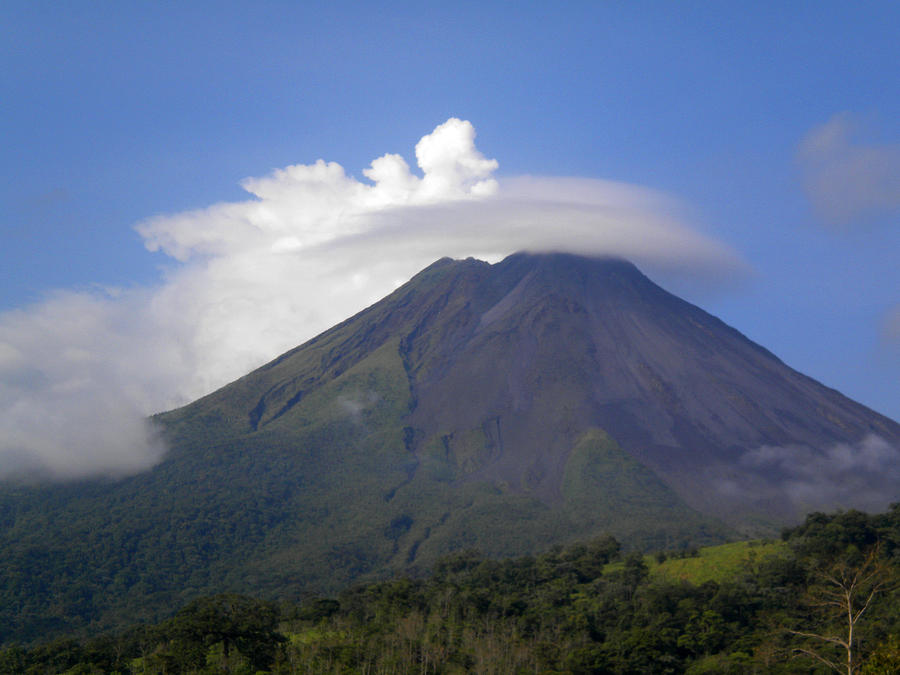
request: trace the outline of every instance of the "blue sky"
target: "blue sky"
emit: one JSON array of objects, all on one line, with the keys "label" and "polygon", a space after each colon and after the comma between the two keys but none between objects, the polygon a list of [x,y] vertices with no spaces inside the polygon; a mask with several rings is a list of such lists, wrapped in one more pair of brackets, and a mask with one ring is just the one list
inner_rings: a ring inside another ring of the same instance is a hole
[{"label": "blue sky", "polygon": [[[76,389],[88,381],[129,391],[124,397],[142,414],[190,398],[236,370],[257,363],[326,326],[336,312],[356,309],[352,302],[334,302],[331,315],[309,298],[349,285],[380,293],[441,247],[438,230],[421,246],[422,201],[416,218],[401,209],[395,229],[381,223],[378,248],[382,267],[357,276],[352,265],[372,264],[348,252],[341,267],[317,268],[346,248],[295,258],[307,271],[291,281],[307,290],[270,314],[309,314],[288,333],[264,340],[252,334],[278,332],[252,311],[244,328],[214,321],[217,288],[232,294],[241,279],[227,270],[267,267],[243,254],[256,240],[229,238],[229,247],[203,249],[187,232],[223,238],[221,214],[208,206],[254,201],[240,181],[294,165],[336,161],[352,180],[369,186],[364,170],[385,153],[399,153],[420,177],[414,146],[452,117],[471,122],[455,139],[476,144],[467,156],[498,162],[459,184],[498,180],[501,195],[524,189],[517,176],[572,177],[597,181],[569,185],[581,205],[587,193],[599,194],[593,207],[623,214],[635,239],[658,237],[648,219],[686,241],[663,261],[648,247],[635,254],[651,276],[729,323],[799,370],[891,417],[900,419],[900,89],[899,4],[892,2],[699,2],[437,3],[28,2],[0,4],[0,234],[0,343],[0,381],[6,371],[6,401]],[[523,202],[507,197],[489,225],[515,245],[518,235],[500,220],[522,217]],[[426,213],[447,235],[449,256],[481,245],[472,235]],[[20,449],[36,442],[7,409],[0,428],[21,436]],[[565,213],[548,208],[542,226],[566,237]],[[155,354],[146,373],[134,364],[135,344]],[[265,308],[267,287],[257,274],[251,302]],[[548,204],[557,183],[545,180],[534,190]],[[210,345],[243,345],[215,356]],[[440,213],[478,220],[466,209]],[[272,246],[304,245],[290,235]],[[634,208],[635,193],[654,205]],[[91,350],[101,342],[109,364]],[[205,333],[189,323],[202,314]],[[69,362],[45,365],[62,352]]]}]

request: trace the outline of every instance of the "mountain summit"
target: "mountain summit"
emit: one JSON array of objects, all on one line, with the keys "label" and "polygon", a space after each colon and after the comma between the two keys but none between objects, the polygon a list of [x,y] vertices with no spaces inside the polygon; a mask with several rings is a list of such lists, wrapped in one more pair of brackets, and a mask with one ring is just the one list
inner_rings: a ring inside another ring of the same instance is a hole
[{"label": "mountain summit", "polygon": [[[704,543],[745,534],[772,532],[810,510],[843,507],[881,508],[896,499],[900,465],[900,425],[798,373],[721,321],[658,287],[627,261],[558,254],[516,254],[494,265],[475,260],[440,259],[377,304],[218,391],[178,410],[156,416],[171,450],[154,470],[120,481],[0,491],[0,564],[17,586],[2,590],[11,608],[24,588],[44,589],[29,599],[34,614],[0,615],[11,636],[26,636],[70,596],[83,620],[107,625],[139,608],[149,619],[199,594],[227,590],[283,597],[340,589],[356,579],[428,567],[442,554],[474,546],[491,555],[520,554],[608,532],[632,547],[657,548]],[[54,576],[45,569],[67,569],[67,577]]]},{"label": "mountain summit", "polygon": [[[426,450],[440,446],[453,483],[486,482],[555,506],[565,501],[566,468],[584,434],[602,432],[632,459],[648,469],[696,510],[721,516],[739,528],[755,517],[782,523],[812,509],[839,506],[883,507],[895,497],[900,429],[897,424],[798,373],[721,321],[658,287],[630,263],[617,259],[592,259],[564,254],[515,254],[495,266],[475,260],[436,262],[386,299],[312,341],[196,405],[198,409],[231,409],[239,401],[249,409],[235,433],[260,432],[284,416],[306,396],[377,353],[401,363],[407,384],[408,409],[402,414],[408,462],[417,466]],[[352,407],[360,414],[380,401],[381,391],[360,385],[354,390]]]}]

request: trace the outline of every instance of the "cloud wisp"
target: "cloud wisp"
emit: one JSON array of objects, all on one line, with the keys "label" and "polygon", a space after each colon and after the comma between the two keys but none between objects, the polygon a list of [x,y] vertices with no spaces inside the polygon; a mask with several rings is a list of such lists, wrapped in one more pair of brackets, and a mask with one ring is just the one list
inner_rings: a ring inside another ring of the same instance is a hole
[{"label": "cloud wisp", "polygon": [[153,288],[85,293],[58,292],[41,304],[0,315],[0,477],[24,474],[66,478],[137,472],[157,462],[165,450],[145,420],[147,414],[182,404],[227,383],[381,298],[439,256],[499,259],[518,250],[570,252],[625,256],[640,265],[695,276],[742,273],[746,266],[732,250],[692,228],[677,201],[643,187],[601,180],[538,177],[494,178],[498,163],[483,156],[475,146],[475,130],[469,122],[452,118],[421,139],[414,149],[420,176],[398,154],[384,154],[363,171],[364,180],[349,176],[340,165],[323,161],[276,170],[268,176],[243,180],[249,200],[147,219],[136,226],[150,252],[161,252],[171,261],[163,280]]},{"label": "cloud wisp", "polygon": [[884,316],[882,328],[882,335],[886,343],[895,347],[900,348],[900,303],[889,309]]},{"label": "cloud wisp", "polygon": [[779,485],[778,492],[783,492],[797,505],[799,513],[815,510],[829,510],[837,507],[881,511],[896,499],[896,486],[900,476],[900,451],[879,436],[871,434],[855,444],[841,443],[819,450],[800,445],[781,447],[763,446],[745,454],[740,461],[743,467],[767,477],[768,486]]},{"label": "cloud wisp", "polygon": [[882,216],[900,213],[900,144],[867,144],[858,139],[861,125],[849,112],[834,115],[828,122],[812,129],[801,141],[797,154],[806,194],[817,216],[830,225],[847,225],[860,221],[867,221]]}]

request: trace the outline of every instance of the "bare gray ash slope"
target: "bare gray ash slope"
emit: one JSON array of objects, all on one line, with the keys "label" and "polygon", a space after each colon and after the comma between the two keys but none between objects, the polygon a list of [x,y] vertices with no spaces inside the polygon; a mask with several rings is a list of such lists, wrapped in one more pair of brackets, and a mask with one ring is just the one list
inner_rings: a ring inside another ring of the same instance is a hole
[{"label": "bare gray ash slope", "polygon": [[[700,511],[725,515],[734,525],[747,525],[753,512],[778,523],[796,517],[809,507],[862,506],[881,509],[896,497],[900,426],[797,372],[714,317],[659,288],[629,263],[613,260],[597,261],[562,255],[540,256],[518,255],[500,263],[495,275],[506,280],[507,294],[480,317],[465,347],[454,348],[440,377],[420,383],[420,402],[435,391],[435,411],[452,410],[439,398],[493,366],[506,373],[506,381],[492,380],[496,388],[478,391],[463,414],[469,421],[486,409],[519,424],[507,434],[511,446],[531,448],[512,461],[492,468],[506,479],[524,464],[545,477],[541,495],[552,500],[560,469],[557,459],[585,427],[600,427]],[[837,501],[802,502],[782,484],[797,481],[778,461],[763,462],[760,448],[802,455],[814,462],[820,457],[828,461],[837,445],[864,454],[863,442],[874,437],[881,441],[882,462],[848,461],[846,481],[863,484],[854,504]],[[561,418],[561,401],[568,402],[569,426],[551,430],[543,420]],[[556,442],[557,452],[545,450]]]},{"label": "bare gray ash slope", "polygon": [[[443,313],[452,312],[452,333],[441,327],[440,337],[411,338],[411,372],[418,403],[409,420],[425,437],[443,430],[466,430],[496,420],[504,452],[472,476],[527,486],[547,502],[557,501],[567,453],[581,433],[590,428],[605,429],[628,453],[650,468],[694,507],[711,514],[725,514],[734,525],[744,525],[750,512],[780,523],[800,515],[808,507],[848,506],[853,504],[801,503],[778,487],[796,476],[782,475],[783,464],[747,461],[759,448],[808,449],[808,457],[825,456],[838,444],[860,444],[873,434],[893,448],[900,448],[900,426],[799,373],[716,318],[660,289],[629,263],[618,260],[592,260],[565,255],[516,255],[491,268],[465,263],[471,269],[453,292],[467,298],[455,309],[449,300]],[[867,494],[857,495],[857,506],[883,507],[896,498],[897,458],[887,454],[884,465],[854,464],[855,479],[865,472]],[[428,334],[427,322],[417,332]]]}]

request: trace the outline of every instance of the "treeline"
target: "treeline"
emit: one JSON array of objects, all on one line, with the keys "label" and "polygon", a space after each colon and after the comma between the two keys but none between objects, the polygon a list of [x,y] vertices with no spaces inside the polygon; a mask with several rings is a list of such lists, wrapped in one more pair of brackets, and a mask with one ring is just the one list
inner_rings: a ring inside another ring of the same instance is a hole
[{"label": "treeline", "polygon": [[896,602],[900,567],[900,504],[885,513],[872,515],[855,511],[810,515],[802,525],[783,532],[784,545],[747,558],[740,570],[700,584],[661,574],[668,556],[623,555],[618,542],[607,536],[533,557],[491,561],[474,552],[462,552],[442,559],[428,578],[395,580],[351,588],[335,598],[311,598],[300,606],[274,604],[233,594],[198,599],[166,621],[84,641],[59,640],[27,649],[12,644],[0,651],[0,673],[372,673],[542,673],[546,674],[621,673],[900,673],[900,603]]}]

